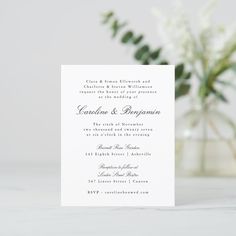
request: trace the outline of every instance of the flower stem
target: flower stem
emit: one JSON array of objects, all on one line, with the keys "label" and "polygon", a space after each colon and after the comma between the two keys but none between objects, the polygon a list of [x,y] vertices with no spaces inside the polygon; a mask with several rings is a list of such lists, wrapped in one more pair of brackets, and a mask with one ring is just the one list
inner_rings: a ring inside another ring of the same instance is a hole
[{"label": "flower stem", "polygon": [[201,158],[200,169],[200,174],[204,175],[205,171],[205,167],[206,147],[207,143],[206,145],[207,137],[207,108],[203,100],[202,104],[203,108],[203,122],[202,127],[203,131],[202,129],[203,134],[202,141]]}]

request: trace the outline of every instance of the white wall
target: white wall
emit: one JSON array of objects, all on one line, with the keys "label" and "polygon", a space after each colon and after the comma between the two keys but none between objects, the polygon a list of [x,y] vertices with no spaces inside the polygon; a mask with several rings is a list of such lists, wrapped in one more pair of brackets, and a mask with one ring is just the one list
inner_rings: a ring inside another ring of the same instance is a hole
[{"label": "white wall", "polygon": [[[100,23],[100,13],[112,9],[122,18],[130,21],[132,27],[138,32],[144,32],[151,43],[158,45],[159,39],[156,32],[156,20],[151,13],[151,8],[155,6],[168,8],[172,1],[156,0],[129,0],[125,1],[111,0],[40,0],[36,1],[30,0],[9,0],[0,2],[0,103],[1,107],[0,120],[0,162],[13,162],[25,160],[30,161],[60,161],[60,64],[134,64],[131,54],[117,42],[110,39],[109,33]],[[228,23],[235,21],[235,8],[236,4],[234,0],[225,0],[219,3],[216,20]],[[183,0],[192,17],[205,1],[201,0]],[[224,110],[236,119],[236,95],[231,93],[231,105],[225,106]],[[179,102],[176,108],[178,114],[186,108],[186,102]]]}]

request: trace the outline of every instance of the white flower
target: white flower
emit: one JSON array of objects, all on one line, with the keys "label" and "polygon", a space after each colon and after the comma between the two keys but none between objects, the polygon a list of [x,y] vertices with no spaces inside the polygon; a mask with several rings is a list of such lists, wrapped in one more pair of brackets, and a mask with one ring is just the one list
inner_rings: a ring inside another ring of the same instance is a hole
[{"label": "white flower", "polygon": [[167,16],[160,11],[156,9],[154,12],[158,19],[158,29],[159,33],[162,38],[164,43],[167,48],[168,52],[170,53],[174,51],[177,55],[176,56],[182,60],[187,61],[192,61],[194,58],[195,44],[193,36],[189,22],[188,22],[186,14],[181,4],[179,2],[173,9],[170,15],[171,16]]},{"label": "white flower", "polygon": [[207,71],[212,67],[228,52],[235,46],[236,40],[236,34],[235,27],[228,27],[226,28],[220,25],[212,24],[212,17],[217,0],[211,0],[200,12],[195,25],[197,25],[197,32],[194,31],[192,26],[182,5],[178,2],[174,7],[169,15],[164,14],[159,10],[155,9],[154,12],[158,19],[158,30],[167,51],[175,61],[178,59],[184,62],[190,66],[198,69],[203,73]]}]

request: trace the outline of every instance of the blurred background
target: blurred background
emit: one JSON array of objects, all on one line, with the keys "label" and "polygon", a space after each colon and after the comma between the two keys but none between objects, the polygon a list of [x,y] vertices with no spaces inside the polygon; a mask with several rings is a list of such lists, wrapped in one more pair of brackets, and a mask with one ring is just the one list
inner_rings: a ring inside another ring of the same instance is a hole
[{"label": "blurred background", "polygon": [[[110,30],[102,24],[102,13],[112,10],[120,19],[128,22],[130,28],[145,35],[145,39],[154,48],[162,43],[157,29],[158,21],[153,12],[153,8],[168,10],[172,5],[171,1],[155,0],[138,1],[134,0],[125,1],[109,0],[69,0],[65,1],[57,0],[43,0],[39,1],[25,0],[18,1],[11,0],[0,2],[0,27],[1,31],[0,44],[0,102],[1,106],[0,139],[0,163],[47,163],[60,164],[60,64],[138,64],[132,55],[133,51],[122,45],[118,38],[112,39]],[[217,4],[213,18],[213,23],[221,23],[227,26],[232,24],[235,20],[235,0],[223,0]],[[220,104],[220,111],[230,117],[232,121],[236,121],[236,91],[229,89],[226,96],[230,102],[226,104]],[[202,0],[193,1],[183,0],[182,2],[188,14],[190,21],[195,20],[197,12],[201,10],[206,1]],[[176,117],[180,117],[186,111],[191,108],[188,95],[176,101]]]},{"label": "blurred background", "polygon": [[[145,42],[153,49],[168,46],[162,41],[158,29],[160,22],[154,12],[159,9],[167,12],[167,16],[172,17],[176,15],[171,13],[172,1],[160,0],[130,0],[124,1],[109,0],[0,0],[0,7],[0,206],[0,217],[1,221],[0,234],[5,236],[20,235],[94,235],[98,236],[125,235],[224,235],[235,236],[235,215],[236,196],[235,178],[176,178],[176,207],[171,209],[119,208],[60,208],[60,76],[61,64],[137,64],[141,63],[133,58],[135,49],[130,48],[129,42],[124,44],[120,40],[123,33],[130,29],[134,32],[145,36]],[[189,94],[180,97],[176,102],[176,148],[177,172],[191,175],[236,176],[235,128],[236,116],[236,92],[230,85],[223,91],[229,102],[225,103],[219,93],[215,93],[219,99],[218,105],[206,106],[204,102],[199,106],[191,102]],[[222,0],[216,5],[212,19],[212,26],[223,24],[227,28],[234,24],[236,4],[235,0]],[[199,13],[206,4],[206,0],[183,0],[182,4],[188,16],[188,20],[198,23]],[[110,24],[101,24],[105,13],[112,11],[121,22],[125,21],[129,24],[113,40]],[[197,88],[195,73],[189,81]],[[225,83],[230,77],[225,74],[226,80],[220,76],[206,78],[218,78]],[[178,58],[169,62],[176,64],[183,62]],[[177,74],[183,75],[183,70],[179,67]],[[187,72],[192,70],[189,65],[184,67]],[[206,90],[203,89],[202,98],[207,96]],[[193,98],[198,98],[197,93],[193,93]],[[177,32],[181,31],[179,27],[175,27]],[[180,75],[176,84],[182,80]],[[171,51],[177,51],[178,46]],[[231,43],[235,43],[234,36]]]}]

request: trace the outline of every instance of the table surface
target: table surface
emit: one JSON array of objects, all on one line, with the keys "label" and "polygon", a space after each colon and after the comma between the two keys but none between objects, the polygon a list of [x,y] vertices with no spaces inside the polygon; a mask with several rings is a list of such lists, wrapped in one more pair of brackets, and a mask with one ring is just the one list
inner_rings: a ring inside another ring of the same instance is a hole
[{"label": "table surface", "polygon": [[236,236],[236,178],[177,178],[176,183],[176,207],[172,208],[166,208],[154,207],[150,208],[138,207],[127,208],[123,207],[60,207],[60,168],[59,164],[33,164],[20,163],[22,164],[0,165],[0,235],[5,236],[72,236],[84,236],[88,235],[99,236],[114,236],[119,235],[126,236],[137,236],[141,235],[150,236],[159,235],[163,236],[170,235],[192,236],[211,235],[218,236]]}]

